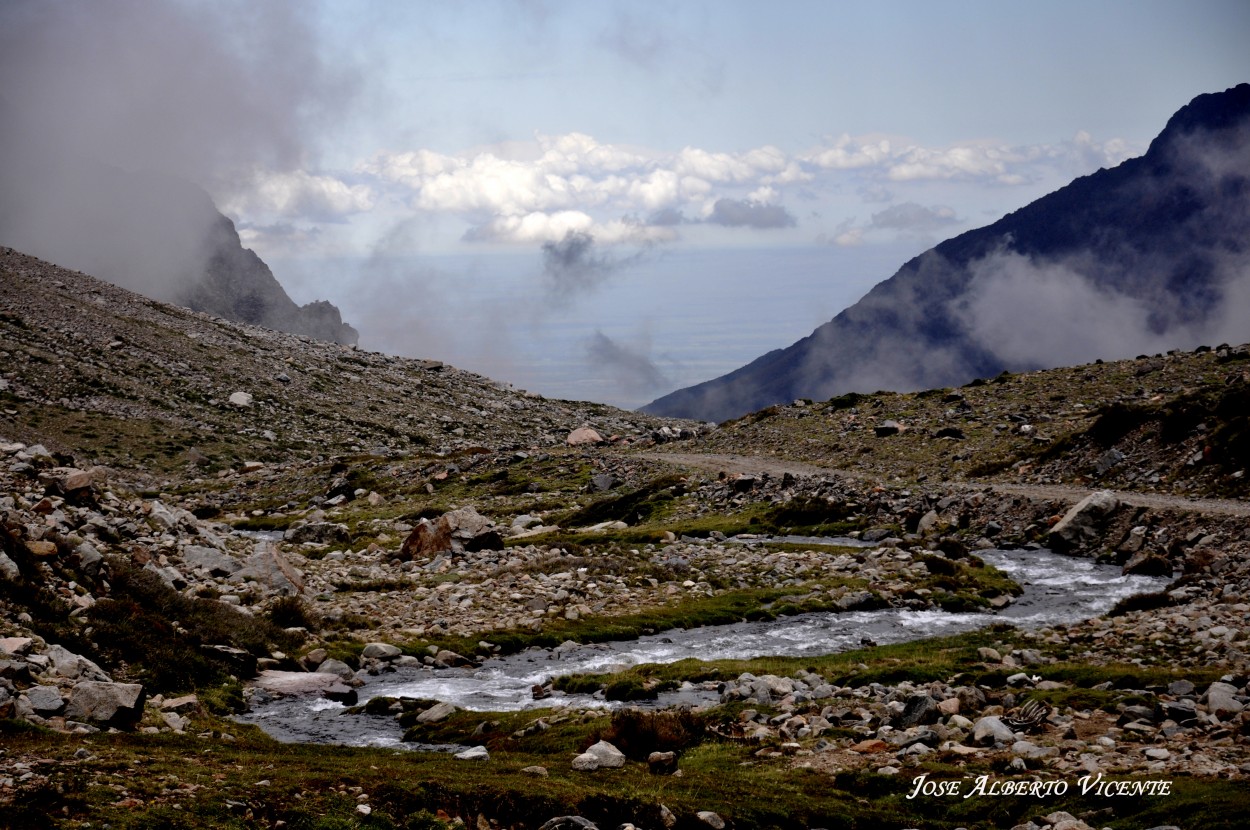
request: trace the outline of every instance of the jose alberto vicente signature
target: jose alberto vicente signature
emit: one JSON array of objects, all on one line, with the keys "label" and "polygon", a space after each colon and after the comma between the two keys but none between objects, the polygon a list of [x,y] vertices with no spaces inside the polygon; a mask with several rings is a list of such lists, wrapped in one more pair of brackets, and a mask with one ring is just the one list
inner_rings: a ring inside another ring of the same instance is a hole
[{"label": "jose alberto vicente signature", "polygon": [[926,773],[912,779],[912,789],[906,798],[910,800],[919,797],[951,797],[956,798],[1018,796],[1041,798],[1066,795],[1070,792],[1099,797],[1115,797],[1171,794],[1171,781],[1162,779],[1132,780],[1115,780],[1105,778],[1102,774],[1081,776],[1075,783],[1077,790],[1071,790],[1070,782],[1060,779],[1041,781],[1036,780],[996,779],[988,775],[981,775],[970,779],[930,780]]}]

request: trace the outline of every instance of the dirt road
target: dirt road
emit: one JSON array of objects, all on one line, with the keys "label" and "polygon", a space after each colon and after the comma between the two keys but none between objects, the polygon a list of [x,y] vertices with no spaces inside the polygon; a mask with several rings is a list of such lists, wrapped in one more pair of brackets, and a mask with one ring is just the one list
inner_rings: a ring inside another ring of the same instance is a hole
[{"label": "dirt road", "polygon": [[[864,478],[850,472],[771,457],[728,454],[672,453],[654,452],[643,456],[684,467],[714,472],[779,476],[789,473],[798,476],[827,476],[857,479]],[[1250,502],[1218,499],[1194,499],[1164,494],[1140,493],[1129,491],[1112,491],[1122,503],[1135,506],[1216,516],[1250,517]],[[1043,500],[1055,500],[1075,503],[1097,489],[1060,485],[1040,485],[974,482],[944,482],[936,486],[979,490],[988,488],[995,492]]]}]

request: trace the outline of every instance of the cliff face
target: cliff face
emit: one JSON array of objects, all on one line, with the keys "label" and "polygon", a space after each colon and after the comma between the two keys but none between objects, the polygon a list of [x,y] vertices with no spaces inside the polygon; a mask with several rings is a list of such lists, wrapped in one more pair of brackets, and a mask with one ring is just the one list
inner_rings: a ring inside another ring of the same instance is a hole
[{"label": "cliff face", "polygon": [[1144,156],[1081,178],[986,227],[964,233],[916,257],[854,305],[795,344],[767,354],[725,376],[666,395],[643,408],[648,413],[720,421],[795,398],[823,399],[850,391],[907,390],[955,385],[1006,370],[1022,371],[1223,340],[1243,341],[1250,332],[1246,307],[1250,297],[1250,83],[1223,92],[1200,96],[1173,116]]},{"label": "cliff face", "polygon": [[260,257],[242,246],[234,224],[217,210],[207,193],[190,182],[148,173],[133,173],[47,149],[11,125],[0,125],[0,243],[70,268],[80,270],[155,299],[171,302],[231,319],[343,344],[355,344],[358,332],[343,322],[337,308],[321,300],[301,307],[293,302]]},{"label": "cliff face", "polygon": [[358,339],[358,331],[342,321],[339,309],[327,301],[316,301],[300,306],[293,302],[267,266],[253,251],[242,246],[233,222],[218,213],[205,239],[205,264],[202,276],[188,287],[175,302],[195,310],[210,312],[226,318],[336,343],[354,345]]}]

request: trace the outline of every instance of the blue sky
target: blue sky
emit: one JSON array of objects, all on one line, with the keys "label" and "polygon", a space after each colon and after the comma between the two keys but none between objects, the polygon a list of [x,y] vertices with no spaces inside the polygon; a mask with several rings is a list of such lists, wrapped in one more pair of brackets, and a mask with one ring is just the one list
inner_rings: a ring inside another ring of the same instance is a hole
[{"label": "blue sky", "polygon": [[246,235],[264,254],[344,253],[372,249],[383,236],[392,251],[447,253],[558,243],[570,232],[590,233],[598,247],[665,244],[705,246],[887,243],[903,237],[937,239],[990,220],[1080,175],[1139,153],[1178,107],[1199,93],[1220,90],[1250,76],[1250,5],[1241,2],[959,3],[700,3],[514,2],[367,4],[342,2],[303,7],[324,65],[354,85],[338,112],[307,137],[300,165],[257,171],[248,186],[225,188],[224,207],[248,225]]},{"label": "blue sky", "polygon": [[[438,358],[553,395],[585,396],[631,406],[722,372],[804,335],[923,249],[965,230],[984,225],[1073,179],[1142,152],[1173,112],[1195,96],[1250,80],[1250,4],[1240,0],[1057,2],[560,2],[244,2],[240,0],[11,3],[7,97],[37,89],[51,130],[78,135],[101,157],[126,167],[152,166],[192,178],[205,187],[298,301],[324,297],[340,305],[368,348]],[[701,306],[702,325],[754,332],[716,350],[691,340],[689,308],[673,308],[677,298]],[[784,290],[764,326],[746,297]]]}]

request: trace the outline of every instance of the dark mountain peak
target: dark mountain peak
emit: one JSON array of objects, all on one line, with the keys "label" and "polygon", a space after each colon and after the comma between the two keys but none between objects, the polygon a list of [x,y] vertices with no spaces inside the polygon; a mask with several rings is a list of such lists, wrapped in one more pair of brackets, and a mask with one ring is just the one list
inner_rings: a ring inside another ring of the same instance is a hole
[{"label": "dark mountain peak", "polygon": [[1039,369],[1250,337],[1250,137],[1250,83],[1199,97],[1174,115],[1146,155],[1082,177],[986,226],[949,239],[903,265],[898,272],[809,336],[722,377],[663,396],[643,409],[654,414],[720,421],[797,398],[823,399],[848,392],[905,391],[961,384],[1001,372]]},{"label": "dark mountain peak", "polygon": [[1197,133],[1212,134],[1206,138],[1226,143],[1244,141],[1237,133],[1245,129],[1250,121],[1250,83],[1243,83],[1222,92],[1201,94],[1179,110],[1170,118],[1162,132],[1152,142],[1146,154],[1147,159],[1165,158],[1175,148],[1178,142],[1191,138]]}]

